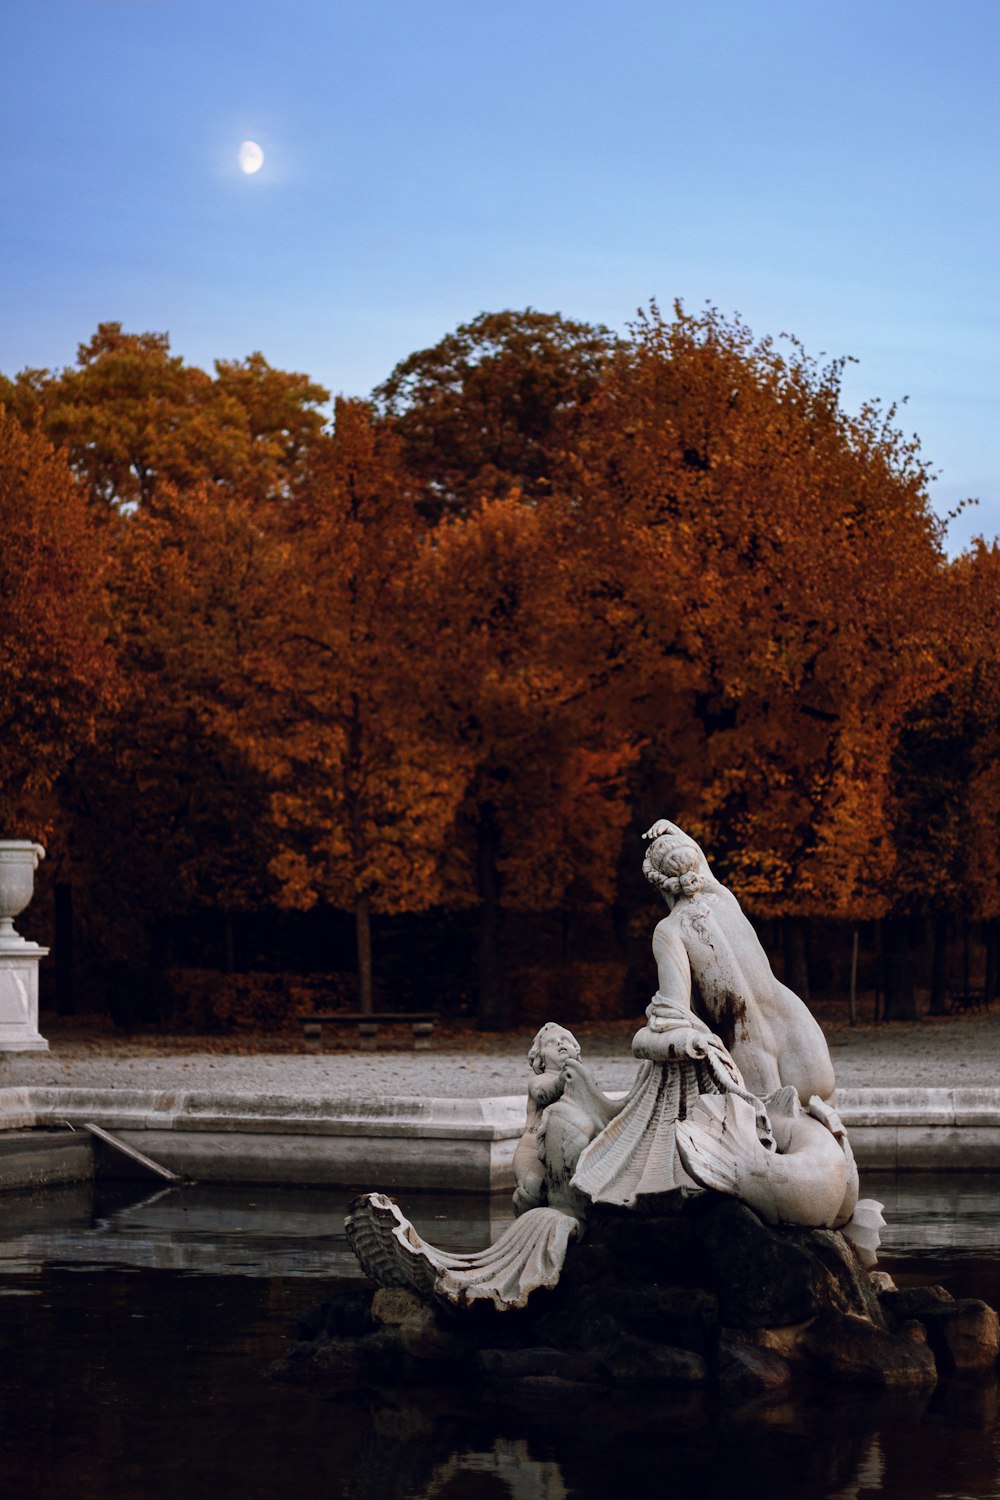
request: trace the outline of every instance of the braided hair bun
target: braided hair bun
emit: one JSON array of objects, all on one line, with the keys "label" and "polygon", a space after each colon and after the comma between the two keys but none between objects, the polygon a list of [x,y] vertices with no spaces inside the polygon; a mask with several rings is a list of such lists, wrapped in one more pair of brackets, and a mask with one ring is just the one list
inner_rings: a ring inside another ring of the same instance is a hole
[{"label": "braided hair bun", "polygon": [[697,848],[686,836],[665,835],[655,840],[647,849],[643,863],[643,874],[661,893],[675,900],[681,896],[694,897],[704,888],[705,880],[700,868],[701,859]]}]

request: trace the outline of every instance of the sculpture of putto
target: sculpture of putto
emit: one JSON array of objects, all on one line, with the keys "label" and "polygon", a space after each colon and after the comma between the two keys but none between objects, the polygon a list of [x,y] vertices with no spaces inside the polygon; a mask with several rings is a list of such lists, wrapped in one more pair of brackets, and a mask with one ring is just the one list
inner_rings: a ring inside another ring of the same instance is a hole
[{"label": "sculpture of putto", "polygon": [[701,847],[674,824],[661,819],[648,831],[643,870],[669,909],[652,934],[658,986],[631,1047],[640,1067],[626,1097],[614,1100],[603,1094],[584,1064],[576,1037],[553,1021],[542,1027],[531,1045],[526,1130],[515,1152],[515,1221],[492,1246],[472,1256],[455,1256],[426,1244],[389,1199],[374,1193],[357,1200],[347,1221],[348,1238],[364,1268],[382,1286],[407,1286],[429,1299],[465,1305],[483,1299],[498,1308],[524,1306],[534,1289],[556,1286],[570,1243],[580,1235],[592,1204],[634,1209],[651,1200],[712,1190],[741,1201],[769,1224],[840,1230],[853,1244],[862,1266],[874,1266],[882,1205],[858,1198],[858,1174],[847,1136],[834,1106],[834,1072],[823,1031],[800,998],[778,980],[736,897],[713,875]]}]

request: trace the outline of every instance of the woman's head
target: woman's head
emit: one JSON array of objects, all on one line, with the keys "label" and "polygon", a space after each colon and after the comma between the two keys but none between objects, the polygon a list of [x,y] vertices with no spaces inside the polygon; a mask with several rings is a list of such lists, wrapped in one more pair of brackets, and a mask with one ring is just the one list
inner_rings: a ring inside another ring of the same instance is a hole
[{"label": "woman's head", "polygon": [[667,834],[654,840],[647,849],[643,863],[643,874],[671,903],[682,896],[692,897],[703,889],[705,884],[700,849],[684,835]]},{"label": "woman's head", "polygon": [[557,1068],[570,1058],[578,1058],[581,1053],[580,1045],[570,1031],[557,1023],[550,1022],[543,1025],[536,1034],[528,1054],[528,1062],[534,1072],[540,1074],[553,1068]]}]

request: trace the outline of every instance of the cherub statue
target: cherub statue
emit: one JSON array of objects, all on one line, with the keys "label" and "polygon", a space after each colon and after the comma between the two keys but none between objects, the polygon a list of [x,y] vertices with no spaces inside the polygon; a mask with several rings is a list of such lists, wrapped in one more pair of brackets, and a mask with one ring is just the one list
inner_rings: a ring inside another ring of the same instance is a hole
[{"label": "cherub statue", "polygon": [[622,1105],[603,1094],[581,1061],[581,1045],[570,1031],[553,1021],[541,1026],[529,1050],[528,1061],[536,1077],[529,1082],[526,1129],[516,1149],[513,1163],[516,1185],[513,1201],[516,1216],[547,1203],[579,1217],[585,1207],[585,1199],[569,1185],[581,1152],[615,1115]]}]

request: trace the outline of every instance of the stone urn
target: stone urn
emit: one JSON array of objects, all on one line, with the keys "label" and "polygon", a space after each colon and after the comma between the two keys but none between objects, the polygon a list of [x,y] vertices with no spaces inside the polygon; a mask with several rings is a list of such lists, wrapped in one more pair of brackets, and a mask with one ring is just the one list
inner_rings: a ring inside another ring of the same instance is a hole
[{"label": "stone urn", "polygon": [[49,1043],[38,1033],[38,965],[49,950],[21,937],[12,922],[30,903],[33,893],[35,869],[45,852],[41,845],[29,840],[0,840],[0,1051],[46,1050]]},{"label": "stone urn", "polygon": [[29,840],[0,840],[0,949],[23,945],[26,941],[14,928],[13,921],[30,903],[33,893],[35,868],[46,853],[42,846]]}]

